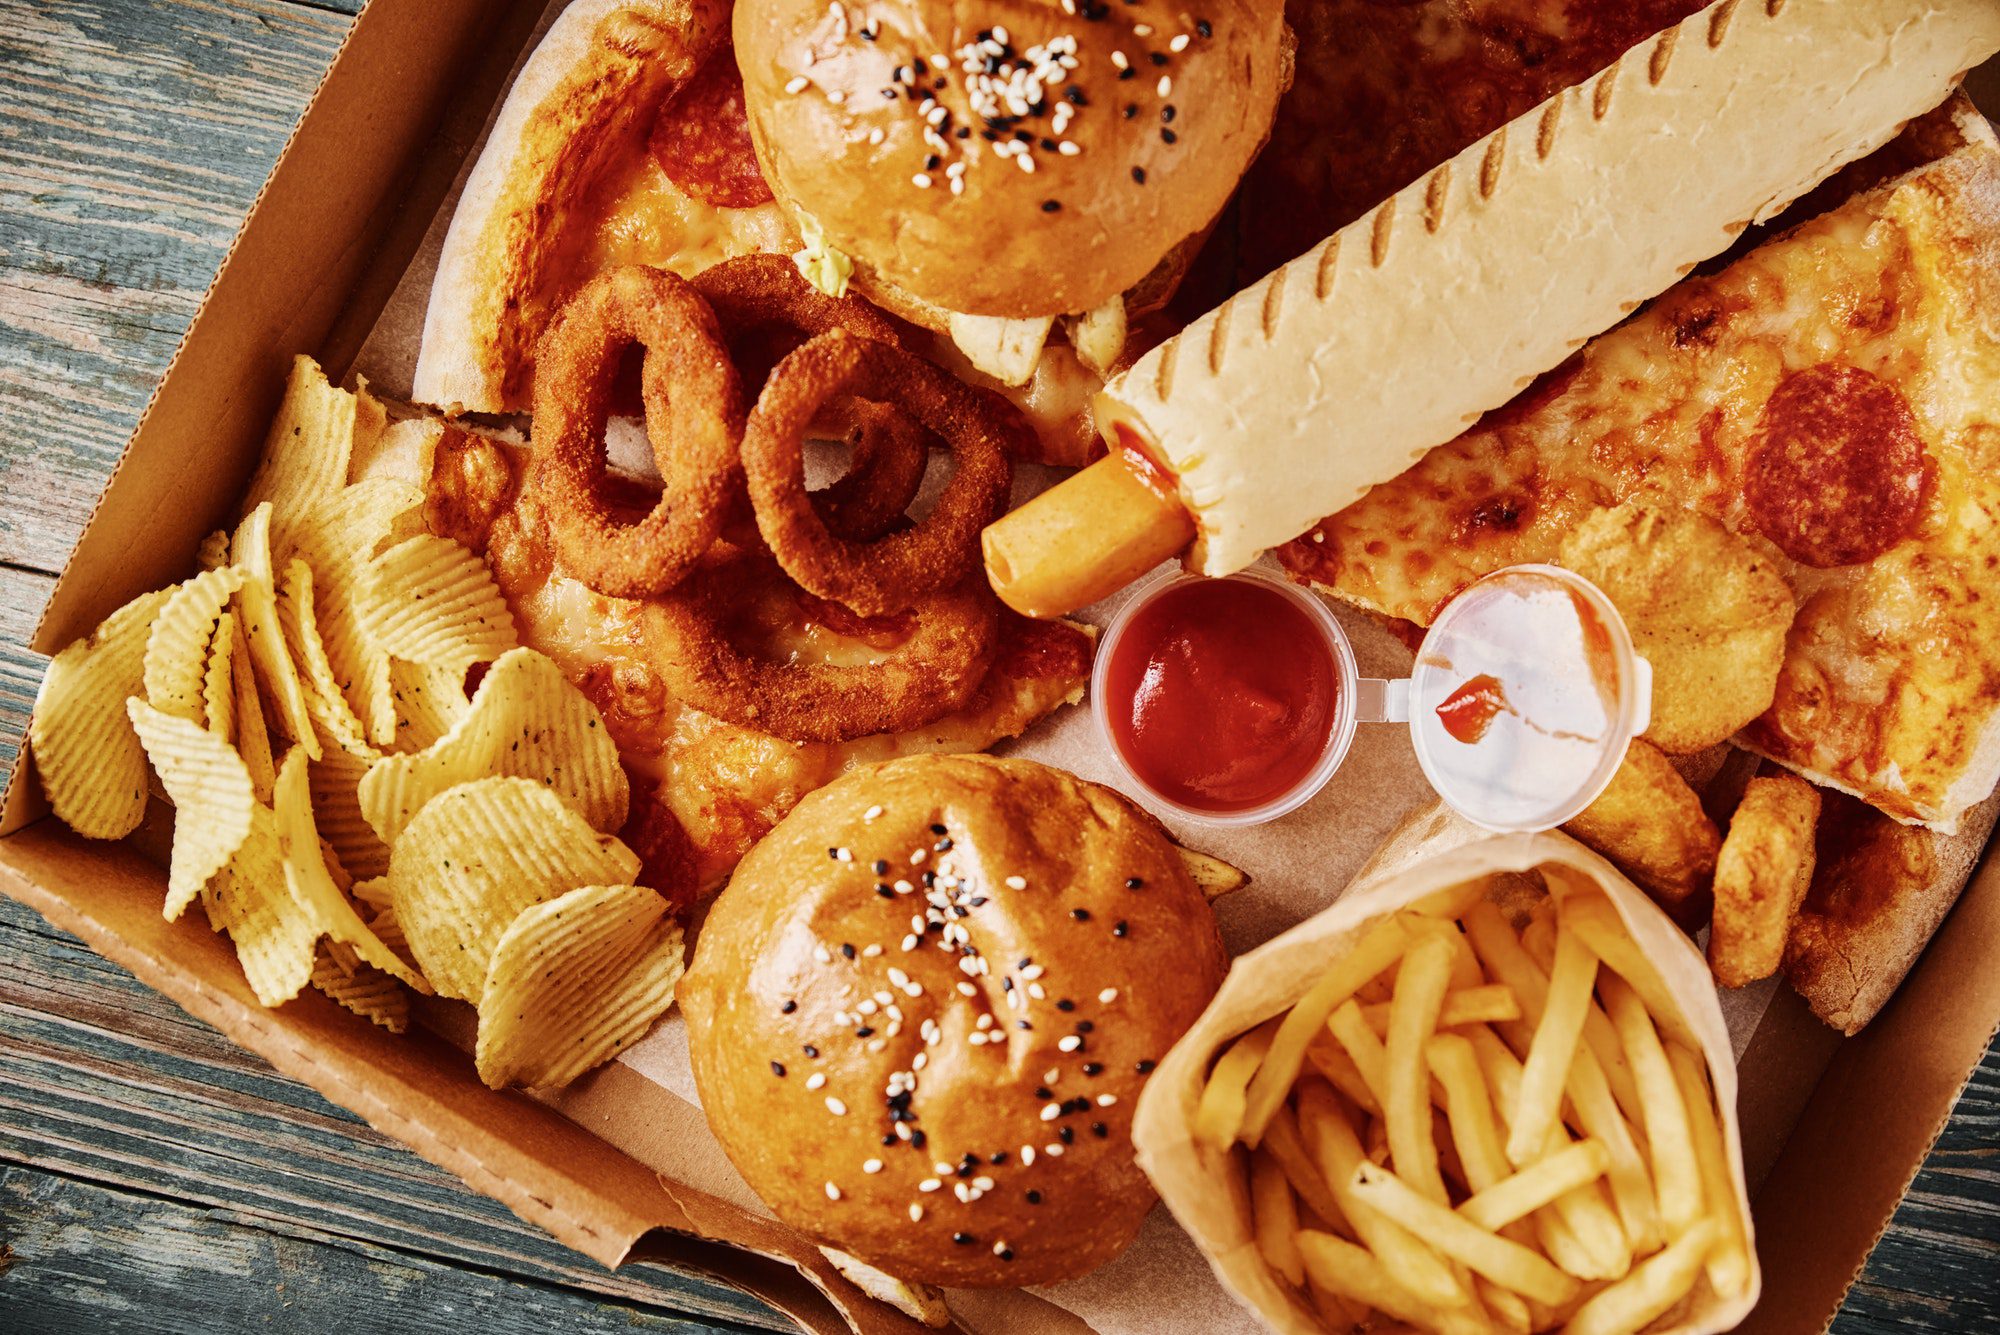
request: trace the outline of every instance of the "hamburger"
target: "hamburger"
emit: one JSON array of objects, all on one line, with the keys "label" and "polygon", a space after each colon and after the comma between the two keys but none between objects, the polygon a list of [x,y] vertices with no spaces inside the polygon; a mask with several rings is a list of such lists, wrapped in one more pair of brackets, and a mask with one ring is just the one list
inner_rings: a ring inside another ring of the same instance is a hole
[{"label": "hamburger", "polygon": [[1056,1282],[1085,1274],[1123,1252],[1156,1199],[1129,1145],[1130,1117],[1149,1072],[1207,1005],[1227,967],[1217,925],[1188,863],[1156,822],[1113,791],[1030,761],[924,755],[862,769],[808,797],[746,857],[709,914],[679,993],[700,1100],[714,1132],[742,1176],[780,1218],[821,1244],[905,1283],[991,1288]]},{"label": "hamburger", "polygon": [[1208,0],[1194,8],[1154,0],[996,0],[968,20],[964,7],[931,0],[845,5],[839,0],[738,0],[732,26],[750,128],[763,176],[806,240],[800,266],[823,287],[855,286],[878,305],[950,338],[976,369],[1008,385],[1029,381],[1059,320],[1078,358],[1101,377],[1118,361],[1128,321],[1161,307],[1265,139],[1288,74],[1288,40],[1280,0]]}]

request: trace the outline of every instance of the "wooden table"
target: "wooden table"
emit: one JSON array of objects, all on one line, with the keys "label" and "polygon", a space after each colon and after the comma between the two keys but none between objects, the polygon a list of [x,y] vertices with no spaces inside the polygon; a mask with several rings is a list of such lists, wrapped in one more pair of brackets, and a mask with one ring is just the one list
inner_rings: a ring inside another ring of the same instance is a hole
[{"label": "wooden table", "polygon": [[[646,1266],[613,1275],[574,1255],[185,1015],[23,908],[0,903],[0,1331],[405,1330],[534,1331],[786,1329],[752,1300],[704,1282]],[[11,765],[42,664],[22,647],[99,491],[248,206],[360,3],[356,0],[0,0],[0,774]],[[1834,1326],[1843,1335],[1883,1329],[2000,1330],[2000,1044],[1985,1061]]]}]

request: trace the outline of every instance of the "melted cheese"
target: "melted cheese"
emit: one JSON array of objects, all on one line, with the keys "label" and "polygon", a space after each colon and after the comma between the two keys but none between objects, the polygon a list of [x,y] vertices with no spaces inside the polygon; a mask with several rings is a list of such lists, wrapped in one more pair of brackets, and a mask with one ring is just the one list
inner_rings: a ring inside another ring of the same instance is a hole
[{"label": "melted cheese", "polygon": [[580,258],[585,272],[595,273],[624,264],[646,264],[690,276],[727,259],[754,252],[788,253],[799,248],[798,236],[778,204],[771,202],[745,209],[721,208],[692,198],[674,184],[647,153],[636,158],[622,175],[604,186],[605,207]]}]

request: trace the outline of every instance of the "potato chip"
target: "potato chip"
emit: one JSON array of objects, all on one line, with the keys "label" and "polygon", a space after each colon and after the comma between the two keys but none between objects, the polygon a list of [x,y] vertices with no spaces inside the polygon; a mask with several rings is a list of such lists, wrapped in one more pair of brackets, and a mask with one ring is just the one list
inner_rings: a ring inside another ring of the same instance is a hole
[{"label": "potato chip", "polygon": [[147,702],[164,713],[199,722],[203,716],[203,691],[208,651],[216,623],[233,594],[244,584],[245,573],[241,567],[229,566],[204,572],[173,588],[170,597],[155,618],[147,643],[143,669]]},{"label": "potato chip", "polygon": [[251,777],[253,791],[259,802],[269,804],[275,780],[275,765],[247,635],[240,620],[234,620],[237,631],[233,637],[230,679],[234,697],[234,742]]},{"label": "potato chip", "polygon": [[231,534],[226,530],[219,529],[205,536],[197,548],[197,561],[203,571],[216,570],[230,563]]},{"label": "potato chip", "polygon": [[407,1031],[410,1015],[409,994],[395,977],[364,962],[357,962],[350,966],[336,959],[330,950],[320,955],[310,977],[312,986],[346,1009],[395,1033]]},{"label": "potato chip", "polygon": [[1751,779],[1732,817],[1718,857],[1714,879],[1715,901],[1707,956],[1717,981],[1725,987],[1739,987],[1774,974],[1782,962],[1785,944],[1812,881],[1816,858],[1815,837],[1820,808],[1819,790],[1793,774],[1781,773]]},{"label": "potato chip", "polygon": [[370,928],[383,943],[416,968],[412,951],[392,906],[387,901],[387,877],[382,877],[376,882],[363,882],[362,885],[379,885],[383,900],[382,906],[374,910],[368,921]]},{"label": "potato chip", "polygon": [[356,878],[367,879],[386,875],[390,851],[361,812],[357,788],[374,762],[338,749],[329,749],[322,758],[309,764],[309,783],[317,827],[343,864]]},{"label": "potato chip", "polygon": [[193,901],[205,882],[230,861],[247,836],[256,804],[247,769],[239,755],[226,742],[190,720],[169,715],[135,697],[126,702],[131,724],[176,808],[165,917],[173,921]]},{"label": "potato chip", "polygon": [[476,663],[494,661],[519,643],[510,611],[484,559],[453,539],[424,534],[396,544],[371,561],[363,571],[357,595],[362,619],[378,643],[393,656],[408,662],[464,672]]},{"label": "potato chip", "polygon": [[352,948],[363,961],[393,975],[421,991],[429,991],[421,976],[371,932],[336,882],[323,854],[311,802],[306,759],[296,750],[288,754],[280,769],[274,796],[274,812],[283,851],[285,879],[294,896],[317,923],[320,933]]},{"label": "potato chip", "polygon": [[682,926],[668,915],[666,900],[647,887],[590,885],[526,909],[509,924],[494,947],[480,1001],[476,1065],[483,1080],[494,1089],[515,1084],[536,1087],[564,1085],[635,1043],[670,1006],[685,963]]},{"label": "potato chip", "polygon": [[285,529],[314,504],[346,486],[350,461],[357,446],[366,450],[386,427],[386,412],[363,386],[358,394],[332,386],[317,363],[306,355],[294,358],[283,401],[267,435],[262,461],[249,486],[244,503],[246,511],[268,501],[273,505],[275,524]]},{"label": "potato chip", "polygon": [[386,875],[356,880],[349,893],[361,904],[376,912],[386,909],[392,903]]},{"label": "potato chip", "polygon": [[524,910],[582,885],[630,882],[638,873],[639,858],[615,838],[599,835],[568,805],[537,781],[517,778],[485,778],[454,787],[431,800],[394,842],[388,875],[393,908],[418,965],[443,995],[476,1002],[484,986],[488,960],[503,930]]},{"label": "potato chip", "polygon": [[352,707],[365,726],[367,738],[378,746],[394,740],[395,714],[389,678],[389,657],[367,632],[359,610],[361,575],[381,544],[394,537],[398,519],[421,506],[422,492],[398,481],[377,480],[347,486],[314,502],[289,529],[285,559],[303,559],[313,568],[320,631],[328,657]]},{"label": "potato chip", "polygon": [[1693,754],[1726,739],[1770,708],[1796,606],[1792,593],[1771,555],[1709,517],[1690,511],[1662,512],[1629,502],[1587,517],[1563,542],[1559,562],[1597,584],[1617,607],[1653,673],[1652,720],[1644,736],[1667,753]]},{"label": "potato chip", "polygon": [[202,699],[203,721],[210,731],[226,742],[234,743],[236,702],[232,675],[235,655],[236,621],[233,612],[223,611],[219,615],[210,643],[203,672]]},{"label": "potato chip", "polygon": [[271,537],[272,510],[268,501],[251,509],[236,530],[231,551],[232,562],[245,571],[245,581],[236,596],[236,611],[259,680],[272,699],[279,731],[305,748],[311,758],[318,759],[322,750],[305,703],[303,686],[284,639],[276,603],[276,575]]},{"label": "potato chip", "polygon": [[286,644],[302,683],[307,711],[319,731],[328,752],[336,749],[369,760],[378,754],[343,690],[343,682],[336,676],[318,627],[312,569],[305,561],[294,558],[286,567],[277,602],[278,617]]},{"label": "potato chip", "polygon": [[1701,915],[1701,897],[1714,871],[1721,839],[1696,795],[1659,750],[1642,739],[1635,739],[1605,792],[1562,828],[1613,861],[1684,926]]},{"label": "potato chip", "polygon": [[166,589],[140,596],[116,610],[91,632],[62,649],[49,663],[29,725],[29,740],[42,787],[54,813],[79,835],[102,839],[124,838],[140,825],[146,810],[148,774],[146,755],[126,715],[125,701],[143,691],[143,664],[151,623],[173,592]]},{"label": "potato chip", "polygon": [[466,675],[463,671],[405,662],[392,657],[390,672],[398,726],[393,748],[404,753],[420,751],[434,744],[464,717],[471,705],[464,688]]},{"label": "potato chip", "polygon": [[267,807],[255,806],[249,833],[226,868],[203,890],[202,900],[212,926],[231,935],[244,974],[261,1004],[271,1008],[292,999],[308,984],[315,966],[320,927],[291,894],[286,882],[282,849],[273,813]]},{"label": "potato chip", "polygon": [[458,783],[491,776],[513,776],[544,784],[583,815],[599,831],[622,827],[628,810],[630,785],[597,709],[547,657],[525,647],[505,653],[486,673],[465,716],[443,737],[421,753],[387,756],[370,771],[360,786],[361,808],[380,836],[391,845],[429,799]]}]

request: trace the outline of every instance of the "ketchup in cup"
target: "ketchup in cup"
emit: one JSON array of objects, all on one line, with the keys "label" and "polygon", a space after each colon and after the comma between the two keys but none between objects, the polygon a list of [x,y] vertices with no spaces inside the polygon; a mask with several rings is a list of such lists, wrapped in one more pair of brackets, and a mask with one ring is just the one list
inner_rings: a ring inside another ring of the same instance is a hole
[{"label": "ketchup in cup", "polygon": [[1109,624],[1093,675],[1093,704],[1104,738],[1129,777],[1153,805],[1208,824],[1252,824],[1276,818],[1307,802],[1340,767],[1359,723],[1406,722],[1421,769],[1445,802],[1474,823],[1499,831],[1551,829],[1577,814],[1603,790],[1650,713],[1651,674],[1610,600],[1581,577],[1552,566],[1505,568],[1474,583],[1442,609],[1420,648],[1409,680],[1360,679],[1348,638],[1322,601],[1298,587],[1255,571],[1214,580],[1168,573],[1145,585]]}]

